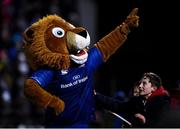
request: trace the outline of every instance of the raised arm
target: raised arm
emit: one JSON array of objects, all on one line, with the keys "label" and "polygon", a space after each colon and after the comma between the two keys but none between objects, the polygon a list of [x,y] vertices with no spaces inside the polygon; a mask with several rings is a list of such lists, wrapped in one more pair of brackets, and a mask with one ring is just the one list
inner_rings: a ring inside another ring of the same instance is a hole
[{"label": "raised arm", "polygon": [[118,26],[111,32],[96,43],[95,46],[102,52],[104,60],[105,61],[125,42],[127,38],[127,36],[129,33],[131,28],[136,27],[138,27],[139,23],[139,16],[137,16],[138,10],[138,8],[134,8],[131,12],[127,17],[126,19],[122,24]]}]

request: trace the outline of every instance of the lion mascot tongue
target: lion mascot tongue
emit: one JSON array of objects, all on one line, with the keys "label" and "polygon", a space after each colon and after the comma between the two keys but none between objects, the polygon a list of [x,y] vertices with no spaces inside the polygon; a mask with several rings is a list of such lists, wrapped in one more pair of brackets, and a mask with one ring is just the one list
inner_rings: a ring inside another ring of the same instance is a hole
[{"label": "lion mascot tongue", "polygon": [[127,17],[124,22],[96,43],[95,43],[93,47],[89,49],[88,47],[90,43],[90,37],[88,31],[82,27],[76,27],[59,16],[55,15],[49,15],[32,24],[32,25],[25,30],[23,34],[24,38],[24,51],[26,55],[29,65],[32,69],[32,74],[25,80],[24,91],[25,96],[32,102],[41,108],[45,109],[45,127],[88,127],[89,123],[90,122],[95,119],[94,111],[93,84],[93,75],[96,70],[100,65],[108,60],[108,59],[126,40],[131,28],[134,27],[138,27],[139,19],[137,15],[138,10],[136,7]]}]

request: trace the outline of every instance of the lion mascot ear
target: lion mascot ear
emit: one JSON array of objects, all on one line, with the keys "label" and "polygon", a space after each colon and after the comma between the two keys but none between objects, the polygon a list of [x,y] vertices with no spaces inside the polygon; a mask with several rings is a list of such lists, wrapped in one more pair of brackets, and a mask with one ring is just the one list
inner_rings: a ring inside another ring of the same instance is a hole
[{"label": "lion mascot ear", "polygon": [[33,43],[34,36],[35,28],[34,26],[31,26],[29,27],[24,31],[23,36],[23,44],[24,42],[23,47],[25,54],[26,52],[26,56],[29,60],[28,61],[29,66],[30,64],[30,68],[35,69],[36,69],[36,64],[37,63],[33,62],[33,56],[30,54],[29,49],[25,49]]},{"label": "lion mascot ear", "polygon": [[24,32],[23,35],[25,42],[32,43],[34,35],[34,27],[30,26],[32,27],[28,27]]}]

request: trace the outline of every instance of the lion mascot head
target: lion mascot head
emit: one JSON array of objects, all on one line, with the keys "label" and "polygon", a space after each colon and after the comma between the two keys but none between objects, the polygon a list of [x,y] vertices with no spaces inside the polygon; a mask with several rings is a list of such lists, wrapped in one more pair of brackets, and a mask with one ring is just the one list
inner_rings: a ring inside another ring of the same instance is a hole
[{"label": "lion mascot head", "polygon": [[83,64],[87,59],[88,55],[86,51],[90,43],[90,38],[89,34],[87,30],[81,27],[76,27],[66,21],[60,17],[56,15],[50,15],[46,17],[45,17],[32,25],[31,27],[27,28],[25,32],[24,33],[24,43],[25,43],[24,47],[26,55],[30,65],[33,69],[36,69],[43,66],[46,66],[57,69],[68,69],[70,66],[70,59],[74,61],[75,63],[79,64]]}]

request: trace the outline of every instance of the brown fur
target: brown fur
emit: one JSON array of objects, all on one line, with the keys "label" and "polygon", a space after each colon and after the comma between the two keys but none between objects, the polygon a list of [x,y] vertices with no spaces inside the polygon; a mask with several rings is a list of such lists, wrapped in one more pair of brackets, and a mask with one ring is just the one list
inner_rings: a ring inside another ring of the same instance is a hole
[{"label": "brown fur", "polygon": [[[69,68],[70,64],[70,62],[69,55],[67,50],[63,50],[65,51],[64,53],[62,52],[60,53],[54,52],[48,49],[46,45],[46,40],[45,36],[49,36],[44,34],[46,33],[45,32],[50,25],[51,27],[52,22],[61,20],[60,21],[64,22],[64,20],[57,16],[49,16],[40,20],[36,23],[33,24],[30,29],[32,29],[34,33],[33,35],[32,44],[30,43],[26,40],[26,36],[24,36],[25,38],[25,45],[24,47],[27,58],[30,65],[33,69],[35,69],[42,66],[47,66],[51,68],[61,69],[65,69]],[[66,49],[68,49],[63,46],[62,48]]]},{"label": "brown fur", "polygon": [[30,79],[28,79],[25,81],[24,92],[25,96],[35,104],[40,107],[45,109],[49,106],[50,107],[55,108],[55,113],[58,114],[64,110],[64,106],[65,106],[64,102],[55,96],[52,95],[41,88],[38,83],[37,84],[34,80]]},{"label": "brown fur", "polygon": [[[104,61],[107,61],[112,54],[115,53],[116,50],[126,41],[128,32],[129,30],[128,28],[124,28],[122,29],[127,29],[122,31],[121,32],[122,26],[119,27],[119,25],[117,28],[107,35],[96,44],[96,46],[103,54]],[[125,24],[122,25],[125,26]],[[124,33],[125,32],[127,33]]]}]

